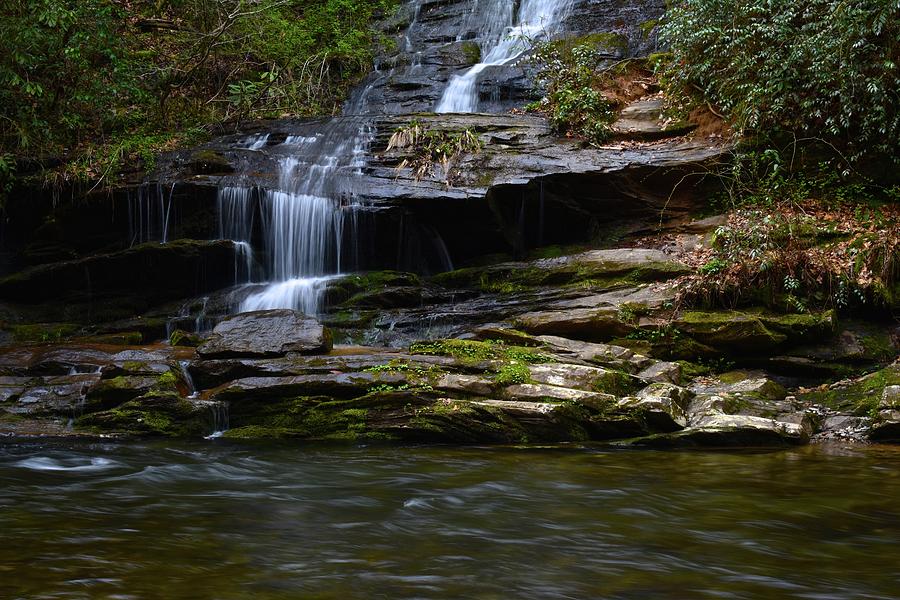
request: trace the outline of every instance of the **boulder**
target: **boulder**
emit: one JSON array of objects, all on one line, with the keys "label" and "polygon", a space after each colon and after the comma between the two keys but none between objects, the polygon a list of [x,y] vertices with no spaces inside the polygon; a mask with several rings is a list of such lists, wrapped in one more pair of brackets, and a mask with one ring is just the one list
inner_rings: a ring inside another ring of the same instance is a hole
[{"label": "boulder", "polygon": [[587,391],[623,395],[633,391],[638,385],[636,380],[631,376],[620,371],[614,371],[602,368],[582,365],[558,363],[530,365],[529,369],[531,378],[534,382],[567,388],[573,388]]},{"label": "boulder", "polygon": [[242,313],[226,318],[215,327],[211,335],[197,350],[198,355],[205,359],[252,357],[279,357],[290,353],[305,354],[324,354],[331,350],[332,345],[330,332],[317,321],[296,311],[280,309]]},{"label": "boulder", "polygon": [[618,445],[657,448],[692,447],[769,447],[799,445],[808,442],[808,435],[801,425],[781,422],[771,419],[741,415],[717,415],[706,418],[700,426],[694,426],[672,433],[659,434],[622,442]]},{"label": "boulder", "polygon": [[665,432],[676,431],[684,428],[688,422],[684,408],[689,400],[691,393],[687,390],[671,384],[655,383],[642,390],[635,396],[621,398],[616,405],[620,408],[639,411],[644,419],[649,430]]}]

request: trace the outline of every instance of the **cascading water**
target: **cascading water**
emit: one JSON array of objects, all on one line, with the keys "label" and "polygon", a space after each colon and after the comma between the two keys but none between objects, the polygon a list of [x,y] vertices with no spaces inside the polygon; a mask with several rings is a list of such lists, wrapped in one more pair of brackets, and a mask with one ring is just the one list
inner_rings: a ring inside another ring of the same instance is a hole
[{"label": "cascading water", "polygon": [[[408,60],[394,62],[389,69],[372,74],[368,84],[360,87],[345,107],[346,116],[326,121],[299,123],[283,142],[274,131],[243,136],[236,143],[237,148],[275,159],[277,177],[261,185],[258,173],[237,174],[222,180],[217,191],[218,238],[232,240],[236,246],[235,281],[242,284],[222,301],[215,301],[210,314],[290,307],[311,314],[321,313],[326,286],[332,277],[363,267],[369,245],[375,244],[365,236],[374,235],[365,206],[360,204],[351,183],[362,168],[374,135],[374,116],[388,108],[395,110],[403,104],[391,104],[382,91],[370,93],[380,85],[423,69],[423,55],[430,60],[426,44],[434,32],[434,21],[425,14],[432,9],[426,0],[409,0],[410,23],[400,41]],[[473,8],[467,19],[458,25],[457,41],[465,41],[474,33],[482,49],[483,61],[447,83],[437,108],[438,112],[472,112],[478,109],[477,82],[484,69],[510,64],[527,50],[527,40],[543,37],[565,17],[573,0],[471,0]],[[168,239],[171,222],[172,188],[149,187],[135,203],[133,222],[134,240]],[[452,269],[451,258],[438,231],[415,225],[416,231],[405,232],[402,225],[398,237],[397,268],[405,268],[408,255],[422,258],[403,244],[407,236],[430,248],[440,269]],[[196,325],[210,326],[204,305]],[[193,316],[195,301],[183,311]]]},{"label": "cascading water", "polygon": [[[368,121],[360,119],[334,120],[310,135],[292,135],[271,151],[278,154],[278,181],[275,189],[258,189],[236,186],[223,186],[218,191],[219,237],[250,245],[253,237],[257,197],[266,259],[265,270],[268,283],[265,288],[246,297],[239,306],[240,311],[282,308],[293,308],[309,314],[318,314],[327,281],[348,267],[342,253],[345,226],[355,223],[354,219],[345,220],[345,215],[357,209],[348,184],[355,170],[359,168],[373,133]],[[249,262],[246,272],[252,271]]]},{"label": "cascading water", "polygon": [[508,65],[520,57],[534,40],[546,37],[548,30],[560,22],[571,7],[572,0],[522,0],[517,13],[513,14],[513,4],[507,0],[493,0],[485,13],[477,12],[472,13],[481,15],[483,24],[480,30],[482,60],[463,74],[453,76],[434,110],[439,113],[468,113],[477,111],[479,102],[477,86],[480,74],[488,68]]},{"label": "cascading water", "polygon": [[166,243],[169,237],[169,231],[172,219],[172,200],[176,185],[174,182],[167,188],[160,184],[154,184],[141,186],[130,195],[128,204],[131,245],[153,241],[159,241]]}]

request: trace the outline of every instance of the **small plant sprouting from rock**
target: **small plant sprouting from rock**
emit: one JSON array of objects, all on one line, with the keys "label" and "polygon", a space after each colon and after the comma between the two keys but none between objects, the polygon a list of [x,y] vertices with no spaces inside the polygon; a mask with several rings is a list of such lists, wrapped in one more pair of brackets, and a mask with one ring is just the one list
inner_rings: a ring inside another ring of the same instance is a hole
[{"label": "small plant sprouting from rock", "polygon": [[446,185],[451,186],[460,174],[457,168],[459,161],[466,155],[480,152],[482,145],[476,133],[469,128],[459,132],[430,129],[417,119],[408,125],[397,129],[389,140],[386,151],[401,150],[408,153],[397,166],[397,170],[410,169],[417,180],[427,177],[435,177],[438,167]]}]

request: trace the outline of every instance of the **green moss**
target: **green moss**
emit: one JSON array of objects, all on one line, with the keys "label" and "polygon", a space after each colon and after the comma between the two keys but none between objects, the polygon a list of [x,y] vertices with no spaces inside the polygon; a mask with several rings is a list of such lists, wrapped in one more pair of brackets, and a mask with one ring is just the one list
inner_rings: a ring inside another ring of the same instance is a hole
[{"label": "green moss", "polygon": [[531,373],[527,365],[516,361],[512,361],[502,366],[497,373],[494,380],[497,384],[502,385],[523,384],[531,381]]},{"label": "green moss", "polygon": [[227,430],[223,433],[223,437],[229,439],[278,439],[286,437],[297,437],[294,433],[288,430],[284,429],[262,426],[248,425]]},{"label": "green moss", "polygon": [[527,264],[512,263],[483,267],[472,267],[440,274],[433,278],[434,283],[447,287],[470,288],[492,293],[511,294],[542,286],[569,286],[581,288],[612,289],[647,282],[665,280],[686,272],[685,266],[672,262],[649,263],[637,267],[632,263],[613,260],[607,261],[595,261],[574,256],[569,260]]},{"label": "green moss", "polygon": [[528,363],[556,362],[553,357],[536,351],[532,348],[517,346],[509,346],[500,341],[479,341],[451,339],[431,342],[418,343],[410,346],[410,353],[415,354],[449,356],[460,360],[474,362],[495,360],[516,361]]},{"label": "green moss", "polygon": [[194,152],[191,156],[189,160],[190,165],[196,173],[203,174],[223,173],[232,172],[233,168],[228,160],[222,153],[208,149],[202,149]]},{"label": "green moss", "polygon": [[14,325],[11,329],[12,335],[15,341],[23,343],[46,342],[54,342],[73,337],[82,328],[78,325],[63,323],[37,323],[33,324]]},{"label": "green moss", "polygon": [[638,28],[641,32],[643,39],[648,40],[653,31],[659,24],[659,19],[650,19],[639,24]]},{"label": "green moss", "polygon": [[207,433],[208,425],[208,415],[206,411],[172,393],[151,392],[141,397],[131,400],[111,409],[86,415],[76,420],[75,425],[77,429],[99,432],[122,432],[137,435],[156,435],[170,437],[198,437]]},{"label": "green moss", "polygon": [[685,360],[675,361],[680,365],[683,378],[689,381],[697,377],[711,374],[712,370],[709,366]]},{"label": "green moss", "polygon": [[468,64],[474,65],[480,62],[482,53],[480,47],[477,43],[470,41],[462,42],[461,50]]},{"label": "green moss", "polygon": [[202,337],[194,333],[190,333],[176,328],[169,337],[169,342],[171,346],[197,347],[204,342]]},{"label": "green moss", "polygon": [[900,366],[895,364],[865,376],[847,386],[833,389],[826,386],[797,395],[801,400],[823,405],[836,410],[851,411],[858,415],[869,417],[880,401],[884,388],[891,385],[900,385]]},{"label": "green moss", "polygon": [[591,382],[591,386],[594,391],[610,394],[617,396],[626,396],[632,393],[639,387],[632,376],[626,373],[619,371],[611,370]]},{"label": "green moss", "polygon": [[360,311],[343,310],[325,315],[322,319],[322,323],[328,327],[339,328],[365,328],[372,324],[372,323],[378,315],[378,311]]},{"label": "green moss", "polygon": [[628,48],[628,38],[624,35],[612,32],[597,32],[581,36],[575,36],[557,40],[551,43],[560,52],[570,52],[575,48],[581,46],[586,46],[595,48],[602,51],[613,51],[626,52]]}]

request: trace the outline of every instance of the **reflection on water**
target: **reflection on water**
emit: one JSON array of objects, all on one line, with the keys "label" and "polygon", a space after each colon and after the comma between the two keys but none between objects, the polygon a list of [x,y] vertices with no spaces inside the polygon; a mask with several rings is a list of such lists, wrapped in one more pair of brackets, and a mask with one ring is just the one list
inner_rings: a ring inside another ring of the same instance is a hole
[{"label": "reflection on water", "polygon": [[814,448],[765,454],[628,452],[580,448],[534,449],[233,445],[221,442],[198,444],[7,444],[0,448],[0,598],[326,599],[367,598],[541,599],[754,598],[846,599],[900,598],[900,452],[889,448],[863,448],[837,452]]}]

